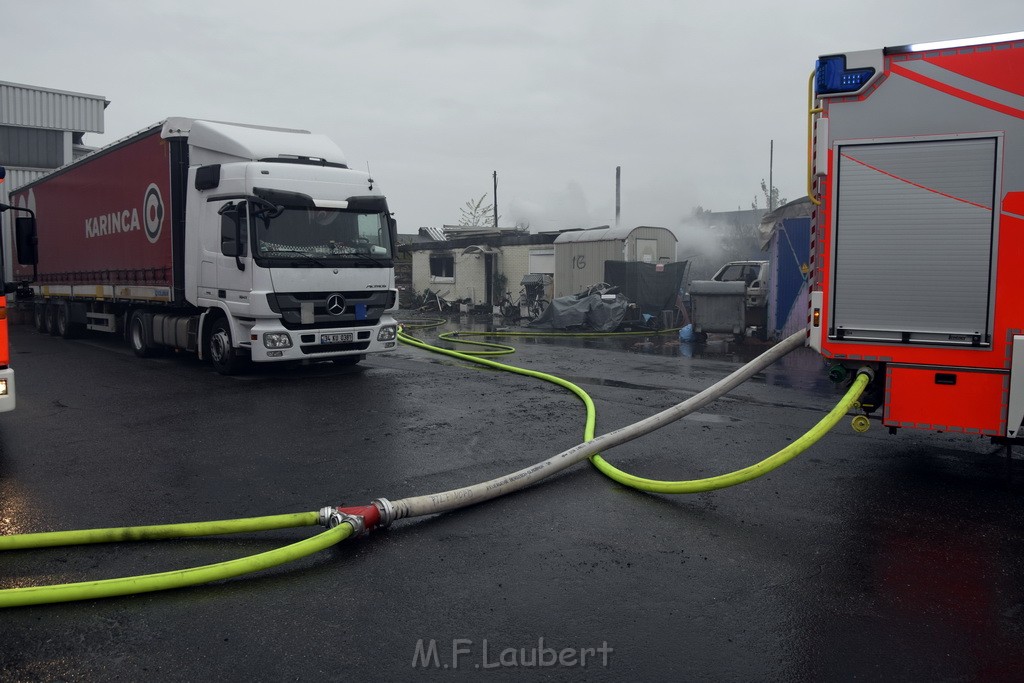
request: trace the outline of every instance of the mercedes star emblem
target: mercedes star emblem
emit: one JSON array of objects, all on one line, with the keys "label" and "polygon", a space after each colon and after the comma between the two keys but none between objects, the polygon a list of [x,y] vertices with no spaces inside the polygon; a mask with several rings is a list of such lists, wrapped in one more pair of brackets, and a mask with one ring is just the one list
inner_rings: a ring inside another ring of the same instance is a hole
[{"label": "mercedes star emblem", "polygon": [[326,300],[326,308],[328,313],[333,316],[338,316],[342,314],[346,307],[345,298],[340,294],[335,293],[328,296]]}]

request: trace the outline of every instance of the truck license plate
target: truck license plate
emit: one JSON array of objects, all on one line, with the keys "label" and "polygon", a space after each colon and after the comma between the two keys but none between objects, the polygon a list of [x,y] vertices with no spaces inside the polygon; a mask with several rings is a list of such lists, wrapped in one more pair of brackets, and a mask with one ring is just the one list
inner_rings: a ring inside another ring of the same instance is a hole
[{"label": "truck license plate", "polygon": [[333,334],[322,334],[320,340],[321,344],[330,344],[351,342],[353,338],[352,333],[337,333]]}]

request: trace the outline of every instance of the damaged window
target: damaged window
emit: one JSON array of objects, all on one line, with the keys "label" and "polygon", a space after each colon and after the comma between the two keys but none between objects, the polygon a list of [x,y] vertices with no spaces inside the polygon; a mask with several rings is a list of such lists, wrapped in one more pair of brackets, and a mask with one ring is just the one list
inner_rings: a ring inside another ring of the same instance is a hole
[{"label": "damaged window", "polygon": [[442,254],[432,254],[430,257],[430,275],[433,277],[439,277],[454,278],[454,256]]}]

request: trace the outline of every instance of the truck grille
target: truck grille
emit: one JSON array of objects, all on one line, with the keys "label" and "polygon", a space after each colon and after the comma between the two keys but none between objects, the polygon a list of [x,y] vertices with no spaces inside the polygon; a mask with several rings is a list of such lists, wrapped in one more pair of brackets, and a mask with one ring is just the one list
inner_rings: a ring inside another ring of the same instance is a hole
[{"label": "truck grille", "polygon": [[[393,293],[388,290],[378,291],[321,292],[305,293],[279,293],[267,295],[269,307],[275,312],[281,314],[283,327],[290,330],[349,328],[376,325],[385,310],[391,305]],[[339,315],[333,315],[328,312],[327,301],[332,294],[341,294],[345,300],[345,310]],[[303,307],[312,312],[312,322],[303,322]]]},{"label": "truck grille", "polygon": [[359,342],[331,344],[300,345],[300,350],[305,354],[312,354],[329,353],[343,351],[361,351],[367,349],[369,345],[369,341]]}]

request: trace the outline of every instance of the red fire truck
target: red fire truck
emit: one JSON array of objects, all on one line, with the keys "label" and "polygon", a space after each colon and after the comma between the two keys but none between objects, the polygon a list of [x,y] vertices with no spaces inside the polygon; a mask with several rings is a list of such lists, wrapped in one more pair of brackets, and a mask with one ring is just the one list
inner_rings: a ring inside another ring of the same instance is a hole
[{"label": "red fire truck", "polygon": [[809,343],[831,364],[830,375],[839,382],[864,364],[875,368],[875,377],[861,402],[866,414],[881,408],[881,421],[892,432],[905,428],[986,435],[1000,441],[1018,439],[1024,415],[1024,207],[1024,33],[820,56],[809,86],[809,195],[817,206],[813,222]]},{"label": "red fire truck", "polygon": [[[10,365],[10,353],[8,333],[8,311],[6,294],[15,288],[13,284],[8,285],[9,274],[4,272],[3,259],[0,257],[0,413],[15,409],[15,395],[14,372]],[[0,204],[0,213],[10,210],[17,212],[23,211],[23,209],[5,204]],[[6,169],[0,165],[0,183],[3,183],[6,177]]]}]

